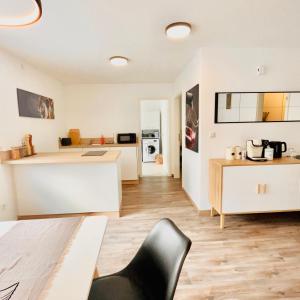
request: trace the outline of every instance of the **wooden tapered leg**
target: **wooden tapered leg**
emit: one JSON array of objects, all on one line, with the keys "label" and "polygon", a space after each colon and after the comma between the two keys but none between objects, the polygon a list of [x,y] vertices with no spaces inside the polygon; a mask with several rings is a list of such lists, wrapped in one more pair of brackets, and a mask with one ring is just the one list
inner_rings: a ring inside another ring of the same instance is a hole
[{"label": "wooden tapered leg", "polygon": [[97,267],[96,266],[94,273],[94,279],[101,277],[100,276],[99,272]]},{"label": "wooden tapered leg", "polygon": [[214,217],[215,215],[215,211],[213,207],[211,207],[210,214],[211,217]]},{"label": "wooden tapered leg", "polygon": [[220,216],[220,228],[223,229],[224,229],[225,216],[226,215],[222,214]]}]

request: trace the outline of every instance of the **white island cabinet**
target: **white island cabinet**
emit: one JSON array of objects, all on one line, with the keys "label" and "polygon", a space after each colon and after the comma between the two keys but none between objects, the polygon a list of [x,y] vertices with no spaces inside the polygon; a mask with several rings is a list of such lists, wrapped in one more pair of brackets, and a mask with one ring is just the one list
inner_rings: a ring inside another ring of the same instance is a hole
[{"label": "white island cabinet", "polygon": [[77,213],[104,213],[118,216],[121,208],[122,194],[120,167],[120,151],[109,151],[102,156],[82,156],[81,152],[67,153],[45,153],[17,160],[12,160],[4,162],[12,167],[18,214],[19,217],[41,215],[74,214]]},{"label": "white island cabinet", "polygon": [[106,144],[108,145],[100,146],[84,145],[81,147],[78,146],[74,147],[75,146],[60,147],[60,151],[65,153],[70,152],[79,152],[83,153],[91,151],[119,151],[120,153],[121,177],[123,182],[131,183],[136,183],[139,178],[139,173],[138,164],[139,154],[138,150],[139,150],[138,144],[124,144],[126,145],[118,144]]},{"label": "white island cabinet", "polygon": [[134,181],[138,180],[138,151],[136,147],[116,147],[112,149],[122,152],[120,158],[121,162],[121,172],[122,180],[127,181]]}]

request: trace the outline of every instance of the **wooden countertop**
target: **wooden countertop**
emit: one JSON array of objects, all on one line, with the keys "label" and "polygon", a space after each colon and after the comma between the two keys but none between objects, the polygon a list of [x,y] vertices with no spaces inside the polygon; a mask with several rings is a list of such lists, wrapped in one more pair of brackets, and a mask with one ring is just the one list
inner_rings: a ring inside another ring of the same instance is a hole
[{"label": "wooden countertop", "polygon": [[217,164],[220,166],[224,167],[233,166],[254,166],[271,165],[275,165],[294,164],[300,164],[300,160],[294,158],[286,157],[281,157],[283,158],[271,160],[273,161],[258,162],[247,160],[236,160],[216,159],[210,159],[210,162]]},{"label": "wooden countertop", "polygon": [[113,143],[115,144],[83,144],[77,145],[63,146],[59,145],[59,149],[66,149],[71,148],[69,149],[76,148],[104,148],[109,147],[107,148],[120,147],[139,147],[139,143],[121,144]]},{"label": "wooden countertop", "polygon": [[[101,216],[92,216],[90,217],[85,217],[71,243],[61,260],[60,264],[58,264],[59,268],[53,272],[52,276],[51,285],[47,285],[42,292],[43,299],[50,300],[64,299],[65,298],[75,300],[87,300],[92,280],[96,271],[97,273],[97,260],[107,225],[107,217]],[[0,238],[12,229],[17,224],[21,221],[8,221],[0,223]],[[38,269],[37,267],[41,260],[37,260],[34,268]],[[30,222],[34,224],[35,221],[29,220],[25,222]],[[16,254],[16,262],[20,255]],[[80,272],[77,271],[80,266]],[[63,295],[69,295],[66,297]]]},{"label": "wooden countertop", "polygon": [[82,156],[83,153],[77,152],[68,153],[66,152],[42,153],[40,153],[30,157],[26,157],[18,160],[8,160],[3,162],[4,164],[13,165],[19,165],[42,164],[55,164],[88,163],[112,163],[116,162],[119,157],[121,153],[120,151],[108,151],[102,156]]}]

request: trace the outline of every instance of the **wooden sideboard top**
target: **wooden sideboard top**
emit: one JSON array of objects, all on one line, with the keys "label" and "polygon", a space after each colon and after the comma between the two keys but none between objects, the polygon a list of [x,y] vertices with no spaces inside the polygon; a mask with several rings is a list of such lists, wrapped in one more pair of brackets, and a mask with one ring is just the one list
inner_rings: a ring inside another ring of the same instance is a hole
[{"label": "wooden sideboard top", "polygon": [[273,161],[258,162],[247,160],[236,160],[216,159],[210,159],[210,163],[216,164],[222,167],[235,166],[254,166],[273,165],[279,165],[296,164],[300,164],[300,160],[296,159],[297,158],[285,157],[281,157],[283,158],[271,160]]}]

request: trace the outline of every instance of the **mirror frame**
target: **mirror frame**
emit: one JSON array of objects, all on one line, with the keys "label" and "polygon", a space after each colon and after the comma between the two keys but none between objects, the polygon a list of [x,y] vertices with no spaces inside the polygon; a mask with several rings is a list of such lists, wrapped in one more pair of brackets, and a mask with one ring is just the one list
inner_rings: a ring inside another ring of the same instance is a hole
[{"label": "mirror frame", "polygon": [[214,124],[230,124],[249,123],[262,123],[266,124],[267,123],[282,123],[286,122],[287,123],[296,122],[300,122],[300,118],[299,120],[292,120],[272,121],[266,121],[268,122],[262,121],[243,121],[223,122],[218,122],[218,98],[219,94],[241,94],[268,93],[299,93],[300,95],[300,91],[261,91],[257,92],[250,91],[252,92],[215,92],[215,103],[214,120]]}]

